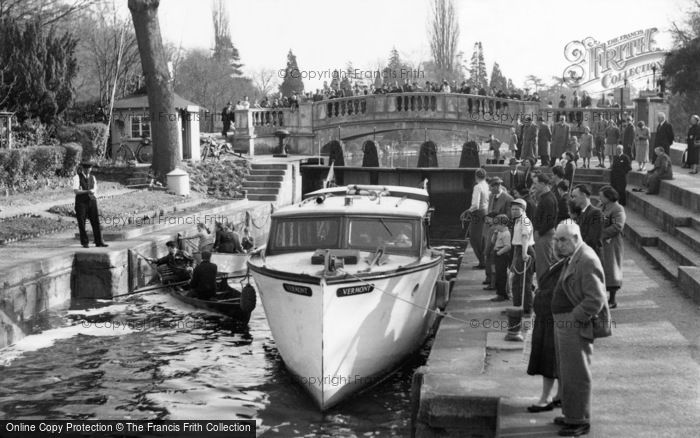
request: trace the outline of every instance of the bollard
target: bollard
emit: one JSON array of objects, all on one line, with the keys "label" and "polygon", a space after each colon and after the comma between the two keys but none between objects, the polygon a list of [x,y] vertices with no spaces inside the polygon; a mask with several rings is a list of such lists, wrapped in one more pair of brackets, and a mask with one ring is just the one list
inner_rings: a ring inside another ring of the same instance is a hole
[{"label": "bollard", "polygon": [[520,342],[524,340],[521,332],[522,320],[523,311],[522,308],[516,308],[514,307],[506,309],[506,314],[508,318],[508,332],[505,337],[505,341]]}]

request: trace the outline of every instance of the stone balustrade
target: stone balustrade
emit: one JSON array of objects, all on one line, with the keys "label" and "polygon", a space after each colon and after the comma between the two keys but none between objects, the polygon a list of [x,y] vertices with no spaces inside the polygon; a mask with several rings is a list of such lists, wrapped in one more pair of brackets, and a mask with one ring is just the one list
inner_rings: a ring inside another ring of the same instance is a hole
[{"label": "stone balustrade", "polygon": [[528,116],[535,120],[542,116],[547,123],[555,123],[560,115],[564,115],[574,131],[582,131],[584,126],[592,127],[597,120],[604,119],[618,120],[628,114],[643,117],[649,127],[656,112],[649,111],[649,99],[634,99],[634,108],[549,108],[543,103],[468,94],[432,92],[410,92],[369,95],[364,95],[301,103],[298,108],[254,108],[235,111],[235,146],[237,150],[253,152],[256,148],[264,154],[277,148],[277,140],[274,136],[275,131],[282,128],[291,132],[288,142],[293,153],[316,153],[320,146],[333,139],[360,141],[362,137],[389,132],[416,130],[424,131],[426,139],[430,132],[452,132],[463,138],[482,139],[492,134],[502,139],[509,138],[509,131]]}]

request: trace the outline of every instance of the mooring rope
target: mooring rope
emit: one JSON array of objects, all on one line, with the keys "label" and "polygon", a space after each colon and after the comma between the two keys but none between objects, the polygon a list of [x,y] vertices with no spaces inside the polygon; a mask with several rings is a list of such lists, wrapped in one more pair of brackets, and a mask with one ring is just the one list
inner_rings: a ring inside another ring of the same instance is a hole
[{"label": "mooring rope", "polygon": [[271,215],[268,215],[264,223],[260,226],[256,224],[254,219],[251,214],[250,219],[250,221],[253,226],[258,229],[262,230],[265,225],[269,222]]},{"label": "mooring rope", "polygon": [[385,291],[374,284],[366,281],[361,278],[342,269],[338,269],[338,270],[355,279],[367,285],[371,286],[382,293],[400,301],[402,301],[413,306],[432,313],[445,318],[454,320],[463,324],[471,326],[474,322],[469,321],[459,318],[453,316],[448,313],[437,310],[431,309],[429,307],[420,305],[400,297],[398,295]]}]

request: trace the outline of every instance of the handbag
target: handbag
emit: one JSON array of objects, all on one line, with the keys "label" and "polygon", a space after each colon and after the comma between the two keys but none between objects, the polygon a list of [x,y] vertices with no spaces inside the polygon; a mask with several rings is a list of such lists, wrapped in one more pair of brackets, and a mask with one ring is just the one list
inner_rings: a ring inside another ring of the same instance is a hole
[{"label": "handbag", "polygon": [[612,324],[613,324],[610,313],[609,307],[606,302],[603,308],[596,316],[591,319],[591,323],[593,331],[593,339],[608,337],[612,335]]}]

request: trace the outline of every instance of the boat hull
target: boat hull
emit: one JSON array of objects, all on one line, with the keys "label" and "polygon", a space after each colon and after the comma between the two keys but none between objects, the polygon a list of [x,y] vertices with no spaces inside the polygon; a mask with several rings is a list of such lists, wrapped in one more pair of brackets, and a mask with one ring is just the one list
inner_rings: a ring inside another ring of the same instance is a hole
[{"label": "boat hull", "polygon": [[187,295],[188,291],[175,287],[170,288],[169,292],[177,299],[191,306],[212,311],[230,317],[239,322],[246,324],[250,321],[251,311],[246,311],[241,308],[241,292],[232,288],[227,284],[226,280],[221,280],[217,285],[217,292],[222,292],[227,293],[228,299],[222,300],[213,299],[209,300],[198,299]]},{"label": "boat hull", "polygon": [[353,393],[379,382],[422,345],[435,321],[435,285],[442,271],[442,257],[427,258],[409,269],[403,268],[395,271],[337,277],[318,277],[291,274],[268,269],[251,259],[249,266],[256,283],[275,342],[286,365],[322,410],[328,409]]}]

